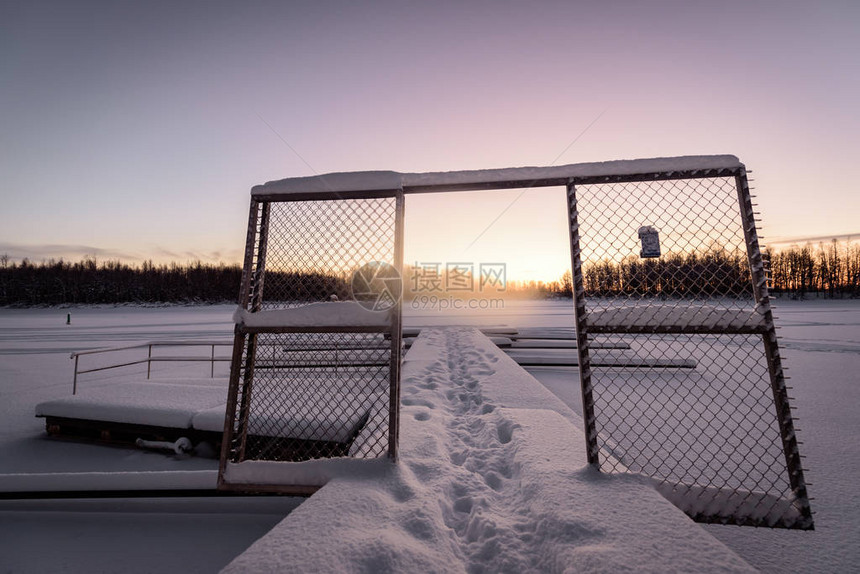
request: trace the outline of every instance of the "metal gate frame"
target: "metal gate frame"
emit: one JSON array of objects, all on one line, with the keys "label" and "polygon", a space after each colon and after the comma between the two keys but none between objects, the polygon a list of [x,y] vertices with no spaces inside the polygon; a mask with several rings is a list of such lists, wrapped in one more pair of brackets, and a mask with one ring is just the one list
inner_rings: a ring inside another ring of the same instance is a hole
[{"label": "metal gate frame", "polygon": [[[235,327],[230,379],[218,480],[218,489],[251,492],[274,492],[302,495],[312,494],[320,487],[315,484],[287,484],[237,481],[231,480],[227,472],[228,465],[247,460],[248,420],[254,388],[259,336],[283,335],[285,351],[296,344],[297,338],[334,336],[349,337],[377,334],[385,337],[388,348],[385,358],[388,364],[387,446],[385,454],[392,461],[397,459],[399,436],[400,375],[402,347],[402,318],[400,301],[390,309],[388,322],[384,325],[343,324],[322,326],[312,324],[294,325],[247,325],[238,320]],[[355,200],[393,198],[394,222],[391,266],[402,275],[404,202],[403,193],[399,187],[355,194],[328,190],[311,190],[307,192],[269,196],[264,186],[257,186],[252,191],[242,279],[238,306],[252,315],[265,311],[265,283],[271,228],[272,205],[287,202],[339,202],[343,205]],[[339,361],[336,351],[333,357],[335,370]],[[321,230],[326,234],[335,230]],[[286,307],[295,307],[291,302]]]},{"label": "metal gate frame", "polygon": [[[594,372],[590,360],[592,336],[604,333],[646,336],[657,333],[665,336],[738,333],[761,338],[770,392],[792,499],[788,502],[796,517],[789,519],[764,519],[729,513],[695,511],[680,504],[671,482],[654,477],[657,488],[697,521],[805,529],[814,528],[791,412],[767,288],[767,276],[758,241],[745,166],[734,156],[687,156],[560,166],[431,173],[364,172],[349,174],[331,174],[272,182],[253,188],[240,301],[241,308],[254,314],[261,310],[271,203],[275,202],[386,197],[397,197],[395,265],[402,272],[404,194],[543,187],[565,187],[567,191],[576,332],[588,462],[598,468],[614,457],[600,442],[601,415],[595,412]],[[759,317],[756,323],[728,329],[707,324],[689,325],[684,329],[656,325],[628,328],[622,323],[595,323],[589,313],[585,288],[577,190],[578,186],[624,182],[650,182],[734,178],[753,297]],[[267,333],[287,333],[297,329],[284,327],[249,328],[237,324],[218,488],[285,491],[284,487],[276,485],[228,484],[223,476],[235,435],[234,421],[253,382],[257,336]],[[399,428],[399,376],[402,320],[399,301],[390,323],[383,330],[391,337],[388,456],[396,459]],[[310,493],[317,487],[295,485],[286,490],[296,493]],[[305,327],[304,332],[324,332],[331,329]],[[626,472],[623,463],[613,466],[615,471]]]},{"label": "metal gate frame", "polygon": [[[768,279],[758,240],[755,216],[745,166],[729,169],[708,169],[572,178],[567,184],[567,190],[577,347],[588,463],[600,468],[610,454],[601,450],[599,427],[604,423],[595,412],[595,392],[590,354],[590,344],[594,335],[609,334],[648,335],[670,334],[755,334],[760,335],[767,363],[775,417],[778,426],[789,483],[794,500],[789,501],[793,512],[778,518],[738,514],[737,508],[729,511],[693,509],[683,501],[684,495],[701,497],[706,492],[702,489],[695,493],[689,488],[678,497],[676,486],[656,478],[657,488],[698,522],[777,527],[807,530],[815,529],[797,441],[768,292]],[[752,285],[755,309],[762,317],[757,325],[715,326],[705,321],[700,324],[688,324],[682,328],[655,323],[647,326],[626,324],[621,320],[611,323],[590,324],[590,314],[587,304],[589,298],[584,282],[580,212],[577,202],[577,186],[634,182],[734,178]],[[616,463],[607,466],[623,469],[625,465]]]}]

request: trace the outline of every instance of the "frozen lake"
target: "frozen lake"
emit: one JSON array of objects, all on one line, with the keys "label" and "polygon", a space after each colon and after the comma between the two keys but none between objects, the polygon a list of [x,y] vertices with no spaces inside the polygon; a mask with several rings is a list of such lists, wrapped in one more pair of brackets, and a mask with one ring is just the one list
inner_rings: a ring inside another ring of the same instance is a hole
[{"label": "frozen lake", "polygon": [[[855,487],[860,481],[860,447],[856,439],[860,425],[856,410],[860,405],[857,374],[860,370],[860,301],[778,301],[776,315],[796,413],[816,524],[815,533],[716,526],[706,526],[708,531],[763,571],[860,571],[860,498]],[[32,416],[36,403],[70,394],[72,379],[71,351],[165,339],[230,339],[234,306],[216,306],[141,308],[0,309],[0,473],[171,470],[210,470],[218,467],[215,459],[174,457],[152,452],[52,440],[45,437],[43,421]],[[279,505],[239,505],[230,500],[182,502],[107,502],[83,505],[78,502],[0,502],[0,564],[14,571],[39,571],[49,567],[61,571],[113,569],[111,563],[129,572],[181,568],[185,571],[215,571],[281,519],[297,503],[282,499]],[[454,324],[565,327],[573,325],[571,301],[508,302],[505,309],[464,314],[405,309],[405,326]],[[577,374],[575,368],[537,367],[528,369],[550,390],[577,411],[581,410]],[[91,546],[94,539],[116,547],[132,543],[138,535],[149,546],[161,544],[170,560],[158,562],[155,553],[142,551],[127,561],[131,555],[114,556]],[[52,562],[34,560],[44,539],[52,539],[61,556]],[[183,366],[186,377],[208,376],[209,364]],[[118,375],[109,371],[83,377],[81,384],[107,381]],[[156,365],[154,375],[176,367]],[[224,374],[227,366],[221,363],[219,373]]]}]

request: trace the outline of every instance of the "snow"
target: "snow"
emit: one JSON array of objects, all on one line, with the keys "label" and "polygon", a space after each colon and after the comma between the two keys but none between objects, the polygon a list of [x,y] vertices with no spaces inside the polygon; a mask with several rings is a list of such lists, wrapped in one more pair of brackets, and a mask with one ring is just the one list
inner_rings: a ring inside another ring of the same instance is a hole
[{"label": "snow", "polygon": [[628,306],[593,310],[588,312],[586,318],[588,327],[610,329],[615,328],[640,329],[644,330],[657,326],[675,331],[684,331],[692,329],[705,328],[717,330],[754,330],[764,328],[764,315],[757,309],[721,308],[710,305],[680,305],[662,304],[656,305]]},{"label": "snow", "polygon": [[219,406],[221,422],[217,430],[223,430],[227,388],[226,382],[222,378],[217,385],[175,384],[157,381],[131,382],[82,390],[80,394],[42,402],[35,406],[35,415],[39,417],[60,417],[86,420],[128,423],[183,429],[192,427],[192,421],[197,412]]},{"label": "snow", "polygon": [[[425,330],[407,354],[403,370],[401,447],[399,462],[341,460],[301,463],[310,478],[330,480],[323,488],[223,571],[227,572],[282,571],[304,567],[333,572],[364,571],[513,572],[536,571],[696,571],[704,568],[725,572],[753,572],[752,568],[696,525],[637,477],[607,477],[587,467],[581,430],[570,421],[577,416],[475,329]],[[278,463],[262,463],[249,470],[248,481],[277,480],[284,472]]]},{"label": "snow", "polygon": [[796,503],[791,500],[774,496],[763,492],[749,491],[736,491],[732,489],[720,489],[696,485],[672,484],[664,482],[655,485],[658,491],[675,505],[689,514],[710,515],[720,515],[728,508],[739,515],[755,522],[761,521],[769,526],[802,519],[802,515]]},{"label": "snow", "polygon": [[[860,420],[857,416],[857,407],[860,403],[860,385],[856,385],[856,373],[860,371],[860,302],[853,300],[823,300],[795,301],[777,299],[772,300],[784,365],[788,368],[790,390],[801,446],[816,524],[815,532],[805,532],[716,525],[704,525],[705,530],[722,541],[763,572],[855,572],[860,561],[860,546],[855,544],[860,528],[860,501],[856,487],[860,479],[860,443],[855,438],[860,432]],[[570,383],[576,376],[576,369],[529,367],[529,371],[574,410],[581,413],[581,395],[578,385]],[[559,302],[557,317],[546,313],[541,316],[541,323],[572,321],[572,311]]]},{"label": "snow", "polygon": [[[227,393],[227,381],[218,379],[207,385],[153,381],[121,383],[86,389],[79,394],[43,402],[35,406],[36,417],[58,417],[88,421],[103,421],[215,432],[222,432],[224,428]],[[366,405],[364,410],[358,409],[345,414],[323,413],[294,404],[283,406],[281,412],[253,413],[249,420],[250,433],[310,440],[345,442],[354,435],[369,414],[372,405],[384,400],[373,394],[350,394],[335,392],[342,396],[338,404]],[[314,393],[325,393],[326,398],[332,395],[325,389],[308,389],[305,395],[310,406],[323,401],[314,398]]]},{"label": "snow", "polygon": [[306,327],[339,327],[343,326],[362,327],[382,327],[390,325],[390,313],[386,311],[376,311],[370,310],[353,301],[333,302],[314,303],[298,307],[251,312],[239,307],[234,314],[233,319],[236,324],[249,328]]},{"label": "snow", "polygon": [[252,196],[260,198],[284,198],[292,196],[308,197],[317,194],[341,194],[356,192],[388,191],[402,189],[404,193],[477,189],[491,189],[495,187],[525,187],[555,185],[566,185],[569,179],[608,176],[631,175],[725,169],[733,170],[744,167],[737,157],[730,155],[711,155],[610,161],[543,167],[528,167],[442,172],[412,173],[401,173],[390,171],[344,172],[307,177],[289,178],[255,186],[252,190]]},{"label": "snow", "polygon": [[[367,470],[374,478],[365,498],[354,500],[349,490],[332,489],[330,484],[361,482],[364,478],[339,477],[299,507],[293,498],[254,498],[43,501],[0,501],[0,555],[4,569],[19,572],[215,572],[291,513],[295,519],[276,528],[354,548],[317,552],[267,545],[257,547],[274,553],[291,552],[307,564],[357,570],[405,563],[425,566],[428,571],[454,570],[470,563],[479,571],[478,547],[493,540],[521,549],[522,542],[488,535],[479,517],[522,528],[521,538],[555,530],[571,537],[589,527],[596,535],[581,537],[580,557],[591,549],[602,558],[613,551],[625,559],[623,544],[646,545],[645,558],[675,543],[686,547],[703,528],[763,572],[851,572],[860,564],[860,503],[856,486],[860,477],[860,420],[856,413],[860,395],[855,373],[860,372],[860,304],[856,301],[774,301],[783,360],[789,370],[815,516],[816,532],[803,532],[687,523],[688,530],[651,536],[647,510],[625,504],[628,497],[653,496],[635,477],[593,475],[583,467],[578,451],[561,451],[570,464],[567,470],[554,463],[566,482],[559,482],[560,497],[577,498],[581,487],[599,485],[605,498],[617,500],[622,510],[606,509],[586,495],[569,522],[553,514],[552,497],[529,480],[535,474],[557,476],[537,465],[525,465],[532,442],[552,447],[570,435],[579,441],[579,390],[575,368],[539,367],[529,369],[544,386],[505,384],[503,371],[479,379],[483,405],[495,406],[493,413],[472,415],[452,435],[454,416],[445,385],[465,375],[451,367],[418,361],[419,354],[407,353],[405,371],[420,366],[421,381],[410,375],[404,379],[402,444],[418,444],[415,457],[387,472]],[[43,421],[32,416],[36,404],[71,394],[71,351],[158,339],[201,339],[224,337],[232,331],[233,305],[147,308],[0,309],[0,471],[5,474],[122,473],[217,471],[217,460],[46,439]],[[570,329],[574,321],[571,301],[507,301],[505,309],[467,314],[407,311],[406,325],[542,326],[546,329]],[[153,366],[154,379],[179,373],[190,379],[209,375],[209,364]],[[572,425],[572,435],[557,419],[542,430],[531,426],[532,414],[554,410]],[[123,379],[117,372],[89,374],[81,383],[82,390]],[[510,423],[510,454],[490,440],[503,421]],[[699,564],[689,570],[719,569],[719,563],[708,563],[707,545]],[[470,523],[474,541],[453,546]],[[565,405],[547,409],[547,389]],[[513,482],[525,485],[519,496],[506,497]],[[528,420],[516,419],[507,411],[525,409]],[[217,364],[216,377],[226,377],[227,364]],[[507,513],[487,508],[509,501]],[[360,526],[363,531],[347,531],[341,522]],[[654,506],[661,511],[679,513],[672,507]],[[490,489],[486,477],[503,490]],[[458,354],[452,364],[468,362]],[[70,310],[73,324],[64,325]]]},{"label": "snow", "polygon": [[[44,420],[32,416],[37,403],[71,395],[73,362],[68,358],[71,351],[164,339],[207,339],[230,336],[233,305],[212,306],[116,307],[88,307],[25,309],[0,309],[0,475],[16,475],[2,480],[68,490],[76,480],[84,490],[98,485],[113,488],[158,488],[160,480],[168,488],[195,488],[216,483],[218,459],[49,439],[46,435]],[[211,573],[221,569],[304,500],[291,497],[174,497],[162,498],[93,500],[0,500],[0,571],[20,573],[120,572],[130,574],[154,572]],[[82,376],[79,391],[120,381],[129,375],[145,377],[146,365]],[[153,381],[168,374],[195,379],[209,376],[209,363],[186,365],[172,363],[153,365]],[[226,376],[227,362],[216,364],[216,377]],[[65,325],[66,314],[71,313],[72,325]]]},{"label": "snow", "polygon": [[[308,390],[301,396],[304,404],[296,403],[273,406],[266,413],[254,412],[249,417],[249,433],[270,436],[277,436],[308,440],[316,440],[346,442],[355,434],[368,415],[372,404],[380,399],[372,396],[336,393],[337,400],[331,394],[319,395],[320,399],[314,399],[315,390]],[[318,412],[319,406],[327,401],[331,401],[331,404],[354,405],[355,409],[347,413],[335,412]],[[195,420],[196,424],[201,424],[201,430],[224,430],[224,412],[223,407],[220,414],[220,425],[210,424],[218,421],[214,416],[209,424],[202,419],[206,415],[201,413],[201,418]]]},{"label": "snow", "polygon": [[347,476],[367,478],[373,480],[386,471],[386,467],[393,464],[388,458],[367,459],[336,458],[332,459],[320,459],[294,463],[287,463],[268,461],[245,461],[238,463],[229,463],[225,470],[225,479],[232,484],[261,484],[323,486],[334,478]]},{"label": "snow", "polygon": [[415,189],[436,188],[440,191],[445,191],[450,188],[464,189],[464,186],[486,182],[517,182],[520,186],[529,187],[532,182],[555,181],[549,185],[564,185],[568,179],[678,172],[684,171],[743,168],[743,164],[734,155],[715,155],[713,156],[687,156],[584,163],[544,167],[530,167],[444,172],[416,173],[403,174],[403,188],[405,193]]},{"label": "snow", "polygon": [[300,193],[307,194],[355,191],[372,192],[398,190],[401,186],[401,174],[391,171],[366,171],[364,172],[344,172],[306,177],[292,178],[277,181],[269,182],[264,185],[256,186],[252,189],[252,195],[268,195],[274,193],[286,195]]}]

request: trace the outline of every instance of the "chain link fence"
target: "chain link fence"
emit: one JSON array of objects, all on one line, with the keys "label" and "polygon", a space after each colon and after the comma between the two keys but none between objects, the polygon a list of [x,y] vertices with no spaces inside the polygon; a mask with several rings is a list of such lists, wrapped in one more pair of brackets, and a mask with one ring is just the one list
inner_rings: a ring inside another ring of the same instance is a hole
[{"label": "chain link fence", "polygon": [[[238,413],[231,459],[235,462],[247,460],[296,461],[346,456],[376,457],[385,455],[388,447],[388,423],[390,343],[381,333],[351,333],[347,332],[299,333],[259,333],[256,337],[253,366],[253,385],[238,385]],[[244,380],[249,373],[248,348],[246,344],[239,379]]]},{"label": "chain link fence", "polygon": [[396,200],[393,196],[361,199],[278,202],[268,203],[268,213],[259,218],[266,228],[261,234],[263,263],[257,265],[260,292],[259,303],[261,309],[296,307],[335,298],[340,301],[352,300],[351,280],[354,273],[364,265],[374,261],[394,264]]},{"label": "chain link fence", "polygon": [[597,178],[575,182],[568,186],[580,370],[590,460],[608,472],[637,472],[652,477],[661,492],[697,521],[812,529],[812,520],[791,418],[745,174],[725,171],[712,173],[658,174],[634,178]]},{"label": "chain link fence", "polygon": [[[327,196],[312,200],[252,201],[242,290],[237,322],[220,478],[222,487],[230,487],[230,466],[249,461],[297,462],[320,458],[396,456],[400,353],[400,305],[376,305],[371,297],[399,298],[400,262],[402,258],[402,193],[384,196],[349,199]],[[387,271],[377,283],[367,274],[380,268]],[[353,296],[356,276],[362,279],[359,301]],[[266,487],[266,474],[254,484]]]},{"label": "chain link fence", "polygon": [[[398,273],[402,268],[403,193],[503,188],[527,185],[567,185],[578,349],[588,460],[607,472],[636,472],[652,477],[660,492],[698,521],[809,529],[813,525],[781,363],[745,170],[739,162],[717,157],[726,167],[698,168],[696,158],[679,158],[671,164],[687,166],[672,172],[635,171],[621,161],[602,175],[603,164],[484,173],[403,175],[394,173],[336,174],[267,185],[252,200],[218,485],[230,487],[229,469],[249,461],[297,461],[338,456],[396,457],[401,331]],[[348,197],[330,191],[328,179],[341,181]],[[643,160],[637,164],[655,169],[666,162]]]}]

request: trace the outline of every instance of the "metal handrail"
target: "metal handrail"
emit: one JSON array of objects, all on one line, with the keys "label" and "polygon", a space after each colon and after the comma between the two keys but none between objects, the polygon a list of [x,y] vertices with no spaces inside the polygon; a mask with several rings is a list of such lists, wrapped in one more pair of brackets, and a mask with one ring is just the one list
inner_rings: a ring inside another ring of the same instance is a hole
[{"label": "metal handrail", "polygon": [[[76,394],[78,375],[108,370],[141,364],[147,364],[147,379],[151,378],[151,363],[156,362],[210,362],[210,377],[214,379],[214,366],[216,362],[227,362],[232,360],[232,356],[223,356],[219,357],[215,355],[215,346],[223,346],[232,347],[234,342],[226,340],[190,340],[174,341],[166,340],[164,341],[152,341],[131,345],[93,349],[89,350],[72,352],[69,357],[74,360],[73,395]],[[79,368],[79,357],[86,355],[92,355],[131,350],[135,349],[147,349],[147,354],[145,358],[83,370]],[[360,366],[377,366],[370,363],[351,364],[339,363],[342,351],[358,350],[372,348],[387,348],[378,346],[356,345],[336,345],[329,347],[313,345],[291,347],[288,351],[294,353],[298,353],[314,351],[334,351],[334,361],[330,364],[315,365],[321,367]],[[208,357],[193,357],[169,355],[153,356],[153,348],[160,347],[178,347],[181,346],[203,346],[210,347],[211,351]],[[265,364],[260,368],[268,368]],[[307,367],[314,367],[310,363]]]},{"label": "metal handrail", "polygon": [[[232,341],[221,340],[217,341],[209,340],[185,340],[183,341],[150,341],[133,345],[77,351],[70,354],[70,359],[74,359],[73,394],[76,394],[78,375],[147,363],[147,380],[151,375],[151,362],[210,362],[210,377],[214,379],[214,366],[216,362],[230,361],[232,357],[215,357],[215,346],[232,346]],[[119,363],[106,366],[83,370],[79,368],[79,358],[83,356],[138,349],[147,349],[147,358]],[[207,357],[181,357],[168,355],[160,356],[153,356],[153,347],[179,347],[181,346],[211,347],[211,354]]]}]

